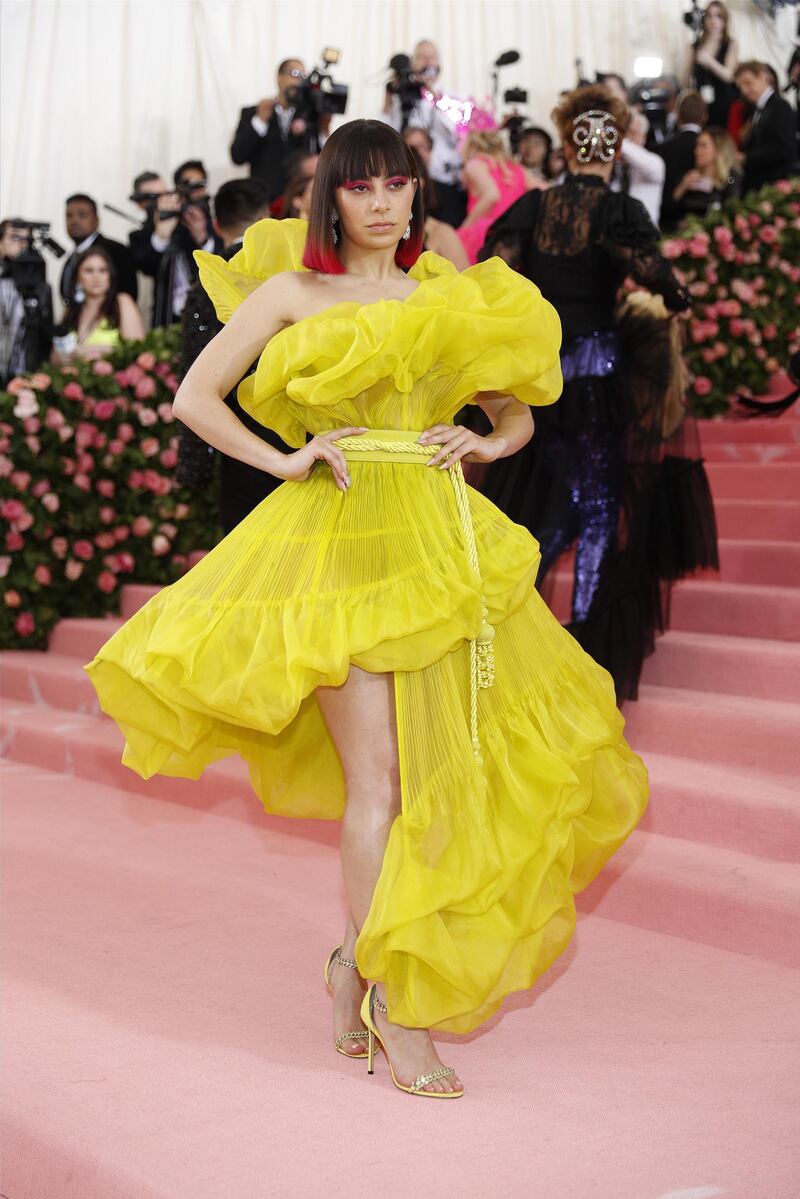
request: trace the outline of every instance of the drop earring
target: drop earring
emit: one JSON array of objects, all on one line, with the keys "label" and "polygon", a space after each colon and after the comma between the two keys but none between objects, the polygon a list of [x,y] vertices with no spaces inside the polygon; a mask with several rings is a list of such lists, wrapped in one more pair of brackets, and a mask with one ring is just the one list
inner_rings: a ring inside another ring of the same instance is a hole
[{"label": "drop earring", "polygon": [[333,209],[331,215],[332,235],[334,244],[338,244],[339,236],[336,226],[338,221],[338,214],[335,209]]},{"label": "drop earring", "polygon": [[77,304],[82,304],[85,300],[85,294],[84,290],[81,285],[77,284],[74,290],[74,299]]},{"label": "drop earring", "polygon": [[411,235],[411,219],[410,217],[405,231],[402,236],[402,240],[408,240]]}]

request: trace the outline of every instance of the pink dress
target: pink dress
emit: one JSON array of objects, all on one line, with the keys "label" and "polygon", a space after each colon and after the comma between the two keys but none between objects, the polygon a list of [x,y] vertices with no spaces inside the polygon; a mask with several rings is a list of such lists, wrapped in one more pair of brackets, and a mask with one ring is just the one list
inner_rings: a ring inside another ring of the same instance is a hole
[{"label": "pink dress", "polygon": [[[500,163],[487,155],[475,155],[487,166],[499,192],[499,199],[488,213],[466,228],[458,228],[457,232],[467,253],[471,264],[476,264],[478,253],[483,244],[488,228],[503,213],[528,189],[525,172],[521,166],[513,162]],[[473,210],[477,202],[477,197],[470,192],[467,205],[468,215]]]}]

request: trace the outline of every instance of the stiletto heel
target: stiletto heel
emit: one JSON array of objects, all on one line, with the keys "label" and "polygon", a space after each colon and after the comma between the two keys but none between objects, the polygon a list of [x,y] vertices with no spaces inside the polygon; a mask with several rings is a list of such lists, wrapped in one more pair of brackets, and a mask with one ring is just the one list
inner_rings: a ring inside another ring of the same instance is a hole
[{"label": "stiletto heel", "polygon": [[374,1019],[374,1009],[377,1005],[379,1010],[388,1015],[388,1009],[378,1000],[376,984],[372,984],[362,1000],[361,1016],[368,1032],[368,1073],[373,1074],[374,1044],[380,1044],[388,1063],[393,1084],[399,1089],[407,1093],[428,1097],[447,1099],[461,1097],[464,1093],[463,1088],[447,1092],[427,1091],[423,1089],[427,1083],[446,1076],[456,1074],[453,1067],[441,1067],[427,1074],[418,1076],[410,1086],[405,1086],[397,1080],[385,1045],[377,1030]]},{"label": "stiletto heel", "polygon": [[[333,965],[341,965],[358,970],[357,963],[353,960],[342,957],[341,952],[343,946],[339,945],[332,951],[327,960],[324,969],[324,980],[327,988],[332,994],[333,990],[330,978],[330,972]],[[364,1030],[358,1030],[345,1033],[335,1039],[334,1046],[337,1052],[346,1057],[361,1060],[368,1056],[366,1052],[358,1053],[349,1053],[342,1046],[345,1040],[362,1040],[368,1037],[368,1032]]]}]

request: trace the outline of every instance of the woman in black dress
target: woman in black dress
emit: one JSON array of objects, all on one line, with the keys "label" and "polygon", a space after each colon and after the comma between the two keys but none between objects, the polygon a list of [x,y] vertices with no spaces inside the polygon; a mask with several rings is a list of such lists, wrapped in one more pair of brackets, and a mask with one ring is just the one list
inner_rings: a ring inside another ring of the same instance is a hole
[{"label": "woman in black dress", "polygon": [[[689,309],[687,295],[658,249],[658,235],[641,203],[607,186],[628,119],[628,108],[601,86],[587,86],[566,95],[552,114],[567,153],[569,173],[559,187],[527,193],[491,227],[480,258],[498,254],[537,285],[561,316],[564,390],[557,404],[537,411],[535,437],[518,455],[490,466],[477,486],[514,520],[526,526],[540,542],[542,558],[538,587],[562,553],[577,541],[571,631],[592,656],[612,673],[620,700],[635,697],[643,658],[652,649],[654,633],[666,623],[664,583],[699,565],[716,564],[716,541],[712,504],[701,460],[687,456],[676,440],[683,416],[674,323],[666,318]],[[627,276],[664,299],[617,306],[617,292]]]},{"label": "woman in black dress", "polygon": [[730,37],[728,9],[720,0],[711,0],[703,15],[703,26],[699,37],[692,47],[689,74],[689,86],[700,93],[709,110],[709,124],[726,129],[730,107],[739,94],[734,78],[738,62],[738,50],[736,40]]}]

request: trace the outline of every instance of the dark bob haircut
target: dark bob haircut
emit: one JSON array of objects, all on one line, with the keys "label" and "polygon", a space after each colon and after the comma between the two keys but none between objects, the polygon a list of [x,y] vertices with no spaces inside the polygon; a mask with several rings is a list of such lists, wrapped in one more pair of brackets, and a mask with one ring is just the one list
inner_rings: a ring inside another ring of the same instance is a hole
[{"label": "dark bob haircut", "polygon": [[[331,215],[336,209],[336,189],[349,180],[366,179],[377,176],[401,175],[413,179],[418,178],[417,166],[413,154],[400,135],[384,122],[359,118],[340,126],[327,140],[321,152],[315,174],[308,230],[303,265],[309,269],[329,274],[345,273],[345,268],[340,259],[334,242]],[[405,269],[413,265],[422,250],[424,217],[422,190],[418,183],[411,208],[411,236],[407,241],[399,240],[395,258],[396,264]]]}]

